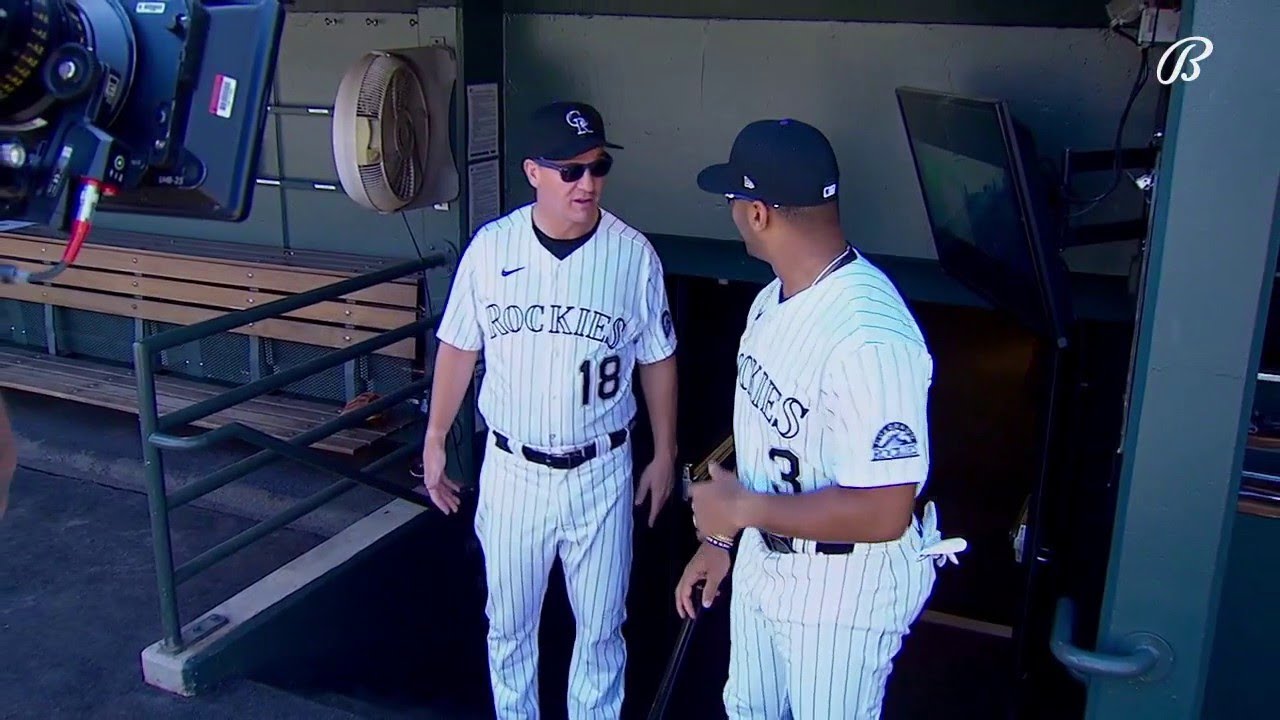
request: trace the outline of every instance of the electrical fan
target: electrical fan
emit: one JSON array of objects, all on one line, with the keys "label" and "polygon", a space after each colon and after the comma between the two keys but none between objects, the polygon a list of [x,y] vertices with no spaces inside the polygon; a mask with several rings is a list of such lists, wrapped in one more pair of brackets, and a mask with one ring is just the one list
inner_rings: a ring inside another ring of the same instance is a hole
[{"label": "electrical fan", "polygon": [[419,196],[426,181],[430,116],[422,82],[412,64],[391,53],[372,50],[347,69],[341,81],[336,96],[332,132],[333,154],[340,182],[347,195],[364,207],[384,214],[402,210]]}]

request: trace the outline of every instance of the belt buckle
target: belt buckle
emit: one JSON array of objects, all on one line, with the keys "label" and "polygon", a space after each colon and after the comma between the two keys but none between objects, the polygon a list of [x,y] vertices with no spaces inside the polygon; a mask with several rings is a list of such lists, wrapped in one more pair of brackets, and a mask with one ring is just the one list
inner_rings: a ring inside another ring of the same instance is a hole
[{"label": "belt buckle", "polygon": [[571,470],[581,465],[590,459],[585,449],[579,448],[566,453],[547,453],[539,451],[532,451],[526,450],[526,459],[544,465],[553,469],[564,470]]},{"label": "belt buckle", "polygon": [[580,465],[585,461],[584,452],[580,449],[566,453],[549,455],[550,464],[553,468],[561,470],[570,470]]}]

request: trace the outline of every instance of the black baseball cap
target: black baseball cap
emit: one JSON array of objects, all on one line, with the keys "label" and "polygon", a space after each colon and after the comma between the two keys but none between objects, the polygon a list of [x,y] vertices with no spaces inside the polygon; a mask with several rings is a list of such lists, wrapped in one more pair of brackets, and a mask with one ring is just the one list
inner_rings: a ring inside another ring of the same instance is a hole
[{"label": "black baseball cap", "polygon": [[530,118],[530,136],[526,157],[560,161],[567,160],[598,147],[622,149],[622,146],[607,142],[603,118],[595,108],[586,103],[567,101],[558,101],[540,107],[534,111]]},{"label": "black baseball cap", "polygon": [[838,164],[832,146],[820,130],[802,121],[791,119],[769,119],[752,122],[741,130],[734,141],[728,162],[707,167],[697,175],[697,184],[703,190],[711,193],[736,196],[760,201],[775,206],[800,207],[821,205],[836,200],[839,175]]}]

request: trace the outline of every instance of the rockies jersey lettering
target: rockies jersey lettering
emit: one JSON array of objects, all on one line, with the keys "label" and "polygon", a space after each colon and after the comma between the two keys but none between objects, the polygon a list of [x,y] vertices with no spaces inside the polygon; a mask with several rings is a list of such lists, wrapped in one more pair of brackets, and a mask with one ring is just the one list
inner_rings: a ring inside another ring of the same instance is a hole
[{"label": "rockies jersey lettering", "polygon": [[487,426],[525,445],[550,450],[586,444],[630,424],[637,409],[631,378],[637,363],[654,363],[674,354],[676,344],[660,260],[646,237],[604,209],[596,234],[561,259],[541,244],[533,230],[530,204],[482,227],[461,257],[437,338],[463,350],[483,351],[485,372],[477,401]]},{"label": "rockies jersey lettering", "polygon": [[605,313],[588,308],[563,307],[559,305],[535,305],[524,307],[513,305],[501,307],[494,303],[485,307],[490,339],[522,331],[541,333],[573,335],[603,343],[611,349],[616,348],[626,336],[627,322],[625,318],[615,318]]},{"label": "rockies jersey lettering", "polygon": [[[809,288],[780,303],[778,279],[763,289],[753,302],[739,348],[734,418],[734,430],[739,478],[753,490],[771,492],[810,492],[827,486],[868,487],[913,483],[921,490],[928,471],[927,396],[932,377],[932,361],[919,328],[893,285],[880,270],[860,255]],[[814,542],[797,540],[796,550],[812,551]]]},{"label": "rockies jersey lettering", "polygon": [[783,397],[782,393],[761,366],[757,360],[749,355],[739,354],[738,371],[739,387],[746,392],[751,405],[758,409],[782,438],[792,438],[800,431],[800,422],[808,412],[808,408],[795,397]]}]

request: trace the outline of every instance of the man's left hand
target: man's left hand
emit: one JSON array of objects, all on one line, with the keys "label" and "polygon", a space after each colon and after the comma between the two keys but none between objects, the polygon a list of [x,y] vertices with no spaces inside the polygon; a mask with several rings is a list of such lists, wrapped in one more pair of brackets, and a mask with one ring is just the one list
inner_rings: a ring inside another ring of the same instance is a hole
[{"label": "man's left hand", "polygon": [[648,523],[649,527],[653,527],[658,515],[670,494],[674,483],[674,463],[666,461],[660,457],[650,462],[642,474],[635,495],[635,504],[638,508],[648,497],[651,501]]},{"label": "man's left hand", "polygon": [[734,537],[744,526],[740,518],[741,503],[750,493],[739,481],[735,472],[726,469],[715,462],[708,466],[710,479],[704,482],[694,483],[690,489],[690,496],[696,530],[702,535],[719,535],[723,537]]}]

